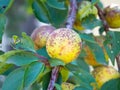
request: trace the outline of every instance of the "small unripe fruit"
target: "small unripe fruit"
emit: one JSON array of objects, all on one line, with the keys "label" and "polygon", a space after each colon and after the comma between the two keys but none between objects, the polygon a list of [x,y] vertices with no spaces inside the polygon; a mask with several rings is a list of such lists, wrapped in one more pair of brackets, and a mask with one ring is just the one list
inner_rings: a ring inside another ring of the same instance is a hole
[{"label": "small unripe fruit", "polygon": [[36,50],[41,48],[45,46],[46,45],[46,41],[50,33],[54,31],[55,29],[53,26],[49,25],[43,25],[45,26],[41,26],[35,29],[31,35],[32,40],[33,39],[35,47]]},{"label": "small unripe fruit", "polygon": [[64,82],[61,84],[62,90],[74,90],[75,87],[76,86],[70,83]]},{"label": "small unripe fruit", "polygon": [[99,88],[101,88],[103,84],[112,79],[115,79],[120,77],[120,75],[118,71],[112,67],[110,66],[98,66],[100,67],[96,67],[92,73],[95,78]]},{"label": "small unripe fruit", "polygon": [[48,53],[50,57],[59,59],[66,63],[67,63],[71,62],[77,58],[80,53],[81,49],[81,39],[79,35],[74,31],[70,29],[65,28],[62,28],[58,29],[52,32],[49,36],[47,40],[46,47]]},{"label": "small unripe fruit", "polygon": [[110,28],[120,28],[120,7],[118,6],[113,7],[109,6],[104,9],[105,17],[106,20]]}]

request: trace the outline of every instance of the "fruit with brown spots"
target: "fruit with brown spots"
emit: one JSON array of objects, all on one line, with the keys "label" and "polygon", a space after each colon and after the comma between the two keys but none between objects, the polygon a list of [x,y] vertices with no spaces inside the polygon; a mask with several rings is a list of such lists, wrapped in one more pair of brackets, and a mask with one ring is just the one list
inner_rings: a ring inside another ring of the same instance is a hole
[{"label": "fruit with brown spots", "polygon": [[42,26],[41,26],[37,28],[32,32],[31,37],[33,39],[35,47],[36,50],[41,48],[45,46],[46,45],[46,41],[50,33],[54,31],[55,29],[53,26],[49,25],[44,25]]},{"label": "fruit with brown spots", "polygon": [[120,28],[120,7],[118,6],[112,6],[114,7],[109,6],[104,9],[105,17],[106,20],[110,28]]},{"label": "fruit with brown spots", "polygon": [[92,74],[94,77],[98,85],[98,88],[101,88],[103,84],[112,79],[115,79],[120,77],[120,75],[118,71],[112,67],[110,66],[100,66],[96,67],[93,71]]},{"label": "fruit with brown spots", "polygon": [[47,40],[46,47],[48,53],[50,57],[59,59],[66,63],[69,63],[76,59],[80,53],[81,49],[81,39],[79,35],[74,31],[71,29],[63,28],[59,28],[61,29],[58,29],[52,32],[49,36]]}]

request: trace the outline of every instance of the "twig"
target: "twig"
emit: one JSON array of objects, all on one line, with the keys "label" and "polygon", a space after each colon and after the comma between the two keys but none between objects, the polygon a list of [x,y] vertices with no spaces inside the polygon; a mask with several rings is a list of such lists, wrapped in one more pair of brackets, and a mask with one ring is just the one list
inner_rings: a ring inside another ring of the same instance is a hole
[{"label": "twig", "polygon": [[73,26],[74,21],[75,21],[77,9],[77,1],[75,0],[70,0],[70,8],[68,16],[66,23],[66,28],[70,28],[70,30]]},{"label": "twig", "polygon": [[106,21],[104,15],[104,14],[100,7],[96,4],[97,5],[95,5],[98,10],[98,14],[103,23],[104,29],[106,33],[109,31],[109,26]]},{"label": "twig", "polygon": [[55,85],[55,83],[57,79],[59,70],[59,66],[57,66],[53,68],[52,71],[51,77],[48,88],[47,90],[53,90]]},{"label": "twig", "polygon": [[[77,1],[75,0],[70,0],[70,9],[66,23],[66,28],[70,28],[71,29],[72,28],[76,17],[77,7]],[[48,89],[46,90],[53,90],[56,88],[54,88],[56,80],[57,80],[59,70],[59,66],[55,66],[57,67],[53,67],[50,81],[48,87]]]},{"label": "twig", "polygon": [[50,63],[49,63],[47,58],[36,53],[34,55],[38,57],[40,59],[39,62],[43,62],[46,66],[50,66]]},{"label": "twig", "polygon": [[[100,18],[103,22],[104,29],[106,33],[109,31],[109,26],[106,21],[104,17],[104,14],[100,7],[96,4],[97,5],[95,5],[98,10],[98,13]],[[117,57],[116,55],[116,59],[119,72],[120,72],[120,53]]]}]

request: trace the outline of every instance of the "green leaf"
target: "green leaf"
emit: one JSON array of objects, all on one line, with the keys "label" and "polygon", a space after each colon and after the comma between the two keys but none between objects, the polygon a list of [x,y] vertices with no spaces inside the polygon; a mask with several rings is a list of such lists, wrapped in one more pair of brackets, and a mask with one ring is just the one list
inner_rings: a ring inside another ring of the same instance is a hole
[{"label": "green leaf", "polygon": [[61,65],[64,66],[65,64],[62,60],[54,58],[53,58],[49,60],[50,64],[50,66],[54,67],[55,66]]},{"label": "green leaf", "polygon": [[24,68],[20,68],[18,69],[17,69],[10,73],[7,77],[3,84],[2,89],[3,90],[23,90],[24,78],[25,69]]},{"label": "green leaf", "polygon": [[34,55],[35,54],[31,52],[27,52],[22,50],[12,50],[14,51],[10,51],[0,56],[0,61],[3,62],[4,62],[17,65],[19,66],[29,64],[35,61],[40,60]]},{"label": "green leaf", "polygon": [[11,56],[12,56],[17,53],[23,52],[23,50],[13,50],[8,52],[7,52],[2,55],[0,55],[0,62],[4,62],[8,60],[7,59]]},{"label": "green leaf", "polygon": [[62,79],[63,79],[61,74],[59,73],[58,72],[58,77],[56,81],[56,85],[57,84],[61,85],[62,83]]},{"label": "green leaf", "polygon": [[96,42],[92,34],[88,34],[82,33],[80,35],[81,39],[83,39],[85,41],[93,43],[97,43]]},{"label": "green leaf", "polygon": [[98,12],[97,8],[93,5],[92,4],[90,1],[85,0],[81,1],[81,2],[78,8],[78,15],[81,22],[82,20],[90,15],[94,15],[97,16]]},{"label": "green leaf", "polygon": [[100,1],[101,0],[91,0],[91,3],[94,5]]},{"label": "green leaf", "polygon": [[42,3],[39,3],[35,0],[34,1],[32,5],[32,8],[35,15],[38,19],[39,20],[42,22],[47,23],[51,22],[49,20],[49,16],[48,12],[45,7]]},{"label": "green leaf", "polygon": [[66,9],[64,5],[64,2],[61,2],[57,0],[46,0],[47,4],[51,7],[62,10],[65,10]]},{"label": "green leaf", "polygon": [[8,70],[14,65],[12,64],[0,63],[0,74],[2,74]]},{"label": "green leaf", "polygon": [[77,66],[80,66],[80,68],[86,70],[84,71],[90,72],[90,69],[88,65],[83,58],[78,57],[77,61],[76,59],[75,61]]},{"label": "green leaf", "polygon": [[43,73],[40,74],[37,80],[38,83],[42,82],[42,80],[47,73],[51,72],[51,68],[47,67],[46,66],[43,72]]},{"label": "green leaf", "polygon": [[91,89],[87,89],[89,88],[78,86],[80,87],[77,87],[73,90],[89,90]]},{"label": "green leaf", "polygon": [[35,52],[34,45],[33,41],[32,40],[29,36],[26,35],[26,33],[22,33],[22,38],[21,39],[15,35],[13,37],[14,42],[16,50],[17,49],[23,49],[29,51]]},{"label": "green leaf", "polygon": [[4,51],[0,50],[0,55],[4,54]]},{"label": "green leaf", "polygon": [[61,27],[65,22],[67,18],[68,13],[68,9],[62,10],[57,9],[50,7],[46,5],[48,9],[50,16],[51,22],[50,22],[53,26],[57,27]]},{"label": "green leaf", "polygon": [[55,86],[56,90],[62,90],[61,86],[59,84],[55,84]]},{"label": "green leaf", "polygon": [[47,58],[50,59],[50,57],[47,52],[46,49],[46,47],[44,47],[38,50],[37,51],[38,54]]},{"label": "green leaf", "polygon": [[104,27],[100,27],[99,30],[99,34],[102,35],[105,30],[104,31]]},{"label": "green leaf", "polygon": [[65,21],[67,17],[68,9],[62,10],[54,8],[50,6],[45,2],[44,3],[41,1],[35,0],[33,3],[32,7],[36,17],[42,22],[46,23],[50,23],[54,26],[57,27],[61,27],[61,24],[62,26]]},{"label": "green leaf", "polygon": [[91,30],[98,26],[102,26],[102,22],[93,15],[89,15],[89,16],[83,19],[82,23],[83,27],[85,27],[87,29],[91,29]]},{"label": "green leaf", "polygon": [[120,90],[120,78],[116,79],[114,79],[110,80],[103,85],[101,89],[102,90]]},{"label": "green leaf", "polygon": [[106,66],[107,62],[108,61],[106,61],[104,53],[102,47],[100,47],[96,42],[96,44],[88,42],[86,42],[86,43],[94,56],[95,56],[95,60],[99,63],[101,64],[105,64]]},{"label": "green leaf", "polygon": [[29,65],[28,66],[25,72],[25,78],[24,83],[24,87],[28,87],[32,85],[37,79],[40,74],[43,73],[44,68],[44,64],[39,62],[34,62]]},{"label": "green leaf", "polygon": [[5,13],[10,7],[14,0],[0,0],[0,14]]},{"label": "green leaf", "polygon": [[68,69],[64,67],[61,67],[60,70],[59,70],[62,77],[62,82],[66,82],[68,80],[69,76],[70,73]]},{"label": "green leaf", "polygon": [[72,73],[74,77],[75,80],[76,78],[76,82],[73,82],[77,84],[77,85],[81,85],[82,87],[86,87],[88,89],[93,90],[93,84],[97,83],[95,81],[95,80],[91,74],[82,69],[81,69],[77,66],[72,64],[68,64],[67,66],[66,64],[66,68],[71,72],[72,72]]},{"label": "green leaf", "polygon": [[2,42],[2,38],[4,31],[6,22],[6,18],[5,15],[0,14],[0,44]]},{"label": "green leaf", "polygon": [[104,43],[104,45],[109,56],[112,62],[113,65],[116,57],[120,52],[120,40],[119,35],[120,37],[120,32],[114,31],[109,31],[107,34],[106,39]]},{"label": "green leaf", "polygon": [[47,90],[51,76],[51,72],[49,72],[45,75],[44,76],[42,80],[42,88],[43,90]]}]

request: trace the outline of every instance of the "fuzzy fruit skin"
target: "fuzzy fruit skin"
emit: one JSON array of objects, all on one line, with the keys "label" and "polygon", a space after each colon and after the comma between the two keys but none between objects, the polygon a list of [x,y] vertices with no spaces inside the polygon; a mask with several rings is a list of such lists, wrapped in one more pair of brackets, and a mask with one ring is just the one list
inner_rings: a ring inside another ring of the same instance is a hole
[{"label": "fuzzy fruit skin", "polygon": [[31,39],[32,38],[34,42],[35,48],[37,50],[45,46],[46,45],[46,41],[50,33],[54,31],[55,29],[53,26],[49,25],[43,25],[45,26],[41,26],[35,29],[31,35]]},{"label": "fuzzy fruit skin", "polygon": [[92,73],[95,78],[98,85],[98,88],[101,88],[103,84],[112,79],[115,79],[120,77],[120,74],[117,70],[110,66],[98,66],[100,67],[96,67],[93,71]]},{"label": "fuzzy fruit skin", "polygon": [[109,6],[104,9],[105,17],[106,20],[110,28],[120,28],[120,8],[116,6],[117,7],[111,7]]},{"label": "fuzzy fruit skin", "polygon": [[49,36],[47,40],[46,47],[48,53],[50,57],[59,59],[66,63],[69,63],[76,59],[80,53],[81,49],[81,39],[79,35],[74,31],[70,29],[65,28],[61,28],[59,29],[58,29],[52,32]]},{"label": "fuzzy fruit skin", "polygon": [[74,90],[75,87],[76,86],[70,83],[64,82],[61,84],[62,90]]}]

